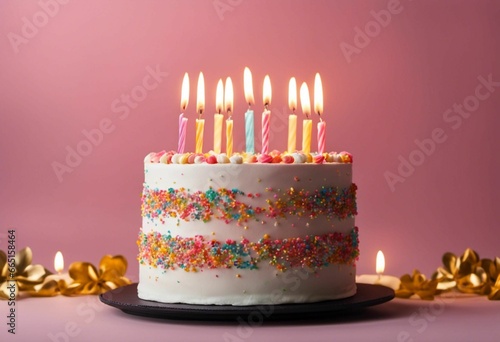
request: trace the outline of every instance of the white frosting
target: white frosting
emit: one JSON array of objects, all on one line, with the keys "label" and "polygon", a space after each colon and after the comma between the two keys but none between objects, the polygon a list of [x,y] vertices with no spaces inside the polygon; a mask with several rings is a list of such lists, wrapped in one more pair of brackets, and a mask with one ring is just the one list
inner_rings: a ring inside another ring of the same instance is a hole
[{"label": "white frosting", "polygon": [[[257,270],[245,269],[212,269],[204,268],[196,272],[187,272],[182,269],[168,270],[140,264],[139,298],[164,302],[179,302],[197,304],[222,304],[245,305],[311,302],[332,299],[344,298],[355,294],[355,266],[333,264],[319,270],[314,274],[306,272],[305,269],[289,269],[283,272],[262,261]],[[349,188],[352,183],[352,164],[252,164],[171,164],[145,163],[145,185],[152,189],[186,188],[191,192],[223,188],[240,190],[247,194],[260,194],[260,197],[244,199],[254,207],[267,207],[267,200],[272,200],[276,192],[293,187],[297,190],[315,191],[325,187]],[[354,228],[354,217],[328,220],[326,216],[313,218],[288,215],[284,218],[269,218],[264,216],[239,224],[235,221],[228,223],[215,219],[205,222],[198,220],[185,221],[177,218],[166,217],[162,223],[159,219],[143,218],[142,233],[157,232],[174,236],[191,237],[201,235],[208,240],[215,239],[221,241],[246,239],[256,242],[266,234],[272,239],[281,239],[319,235],[336,232],[347,234]],[[274,191],[265,191],[272,187]],[[175,154],[171,160],[177,159]]]}]

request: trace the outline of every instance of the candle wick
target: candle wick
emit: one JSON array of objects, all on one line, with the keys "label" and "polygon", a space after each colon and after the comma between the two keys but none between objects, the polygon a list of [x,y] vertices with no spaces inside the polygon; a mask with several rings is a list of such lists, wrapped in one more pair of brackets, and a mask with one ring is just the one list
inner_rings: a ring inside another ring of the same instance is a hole
[{"label": "candle wick", "polygon": [[382,273],[378,273],[378,281],[382,280],[381,279]]}]

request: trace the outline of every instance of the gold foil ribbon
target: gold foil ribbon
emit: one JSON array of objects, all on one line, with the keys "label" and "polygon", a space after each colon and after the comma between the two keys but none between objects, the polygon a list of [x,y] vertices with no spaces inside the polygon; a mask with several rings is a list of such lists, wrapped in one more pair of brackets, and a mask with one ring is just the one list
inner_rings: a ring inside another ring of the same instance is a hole
[{"label": "gold foil ribbon", "polygon": [[70,265],[69,270],[69,275],[74,281],[65,288],[61,290],[61,293],[68,296],[95,294],[100,294],[105,292],[132,283],[129,279],[125,277],[127,266],[127,260],[121,255],[116,256],[106,255],[101,260],[99,264],[99,269],[90,263],[86,262],[75,262]]},{"label": "gold foil ribbon", "polygon": [[[106,255],[100,261],[98,270],[94,265],[87,262],[76,262],[71,264],[69,268],[69,274],[73,281],[69,285],[63,280],[51,280],[45,281],[47,276],[52,274],[41,265],[31,265],[32,259],[32,253],[31,248],[27,247],[16,253],[14,260],[15,265],[8,260],[6,253],[0,250],[0,299],[11,299],[11,288],[17,298],[20,292],[25,292],[31,296],[40,297],[46,297],[55,296],[61,294],[69,296],[93,294],[100,294],[105,292],[131,283],[129,279],[125,277],[127,266],[127,260],[121,255],[116,256]],[[11,266],[15,268],[15,272],[11,272]]]},{"label": "gold foil ribbon", "polygon": [[449,252],[442,255],[443,266],[439,267],[432,277],[439,282],[438,288],[445,290],[449,290],[456,289],[463,293],[486,295],[492,300],[498,300],[500,296],[499,289],[500,257],[493,260],[487,259],[481,259],[476,251],[469,248],[459,257]]},{"label": "gold foil ribbon", "polygon": [[401,282],[400,288],[395,291],[396,297],[403,298],[409,298],[415,295],[424,300],[433,300],[435,295],[441,293],[437,288],[438,280],[427,280],[424,274],[417,270],[414,270],[412,275],[406,274],[400,278]]},{"label": "gold foil ribbon", "polygon": [[[15,265],[8,261],[7,254],[0,250],[0,299],[9,299],[11,293],[10,289],[14,284],[14,289],[15,297],[17,297],[20,291],[34,291],[35,286],[42,283],[47,275],[50,274],[42,265],[31,265],[32,259],[32,252],[30,248],[26,247],[15,254],[14,261]],[[11,272],[11,268],[15,268],[15,272]]]}]

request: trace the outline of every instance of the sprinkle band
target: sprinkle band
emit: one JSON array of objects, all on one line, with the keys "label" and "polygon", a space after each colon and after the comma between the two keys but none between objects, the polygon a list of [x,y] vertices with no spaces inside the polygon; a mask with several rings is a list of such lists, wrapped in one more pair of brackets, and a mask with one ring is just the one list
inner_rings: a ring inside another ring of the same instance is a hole
[{"label": "sprinkle band", "polygon": [[329,220],[334,218],[343,219],[357,215],[356,194],[357,185],[351,184],[349,188],[329,187],[323,187],[317,190],[311,191],[291,187],[287,189],[276,189],[266,188],[266,192],[272,194],[265,207],[252,206],[249,202],[253,199],[260,197],[259,193],[254,194],[250,193],[246,194],[238,189],[228,189],[222,188],[215,190],[211,188],[205,191],[190,192],[184,188],[175,189],[171,188],[166,190],[154,189],[144,185],[141,210],[143,216],[151,220],[158,219],[164,224],[166,218],[172,217],[187,221],[201,220],[205,222],[215,219],[222,220],[226,223],[234,221],[240,223],[259,219],[259,217],[282,218],[291,215],[313,219],[319,216],[325,216]]},{"label": "sprinkle band", "polygon": [[251,242],[244,238],[239,242],[232,240],[221,241],[205,239],[201,234],[194,237],[186,237],[174,236],[152,232],[146,234],[141,231],[137,243],[139,247],[138,259],[140,264],[168,270],[183,269],[187,271],[195,271],[206,268],[211,269],[222,268],[257,269],[259,262],[267,262],[283,272],[289,268],[302,268],[307,267],[316,270],[334,264],[341,264],[354,265],[359,256],[358,239],[358,230],[355,226],[348,235],[337,232],[315,236],[311,236],[274,240],[267,235],[257,242]]}]

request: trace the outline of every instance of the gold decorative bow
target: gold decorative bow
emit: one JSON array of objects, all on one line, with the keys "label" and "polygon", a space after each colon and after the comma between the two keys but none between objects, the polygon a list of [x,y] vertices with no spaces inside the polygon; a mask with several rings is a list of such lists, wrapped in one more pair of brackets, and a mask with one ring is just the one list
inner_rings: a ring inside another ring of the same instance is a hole
[{"label": "gold decorative bow", "polygon": [[449,290],[455,288],[464,293],[470,293],[482,295],[488,295],[488,299],[500,299],[500,282],[499,278],[500,268],[500,260],[498,257],[494,260],[486,259],[481,259],[476,251],[468,248],[459,258],[452,253],[445,253],[442,258],[443,266],[438,268],[436,272],[433,274],[432,279],[438,281],[438,289]]},{"label": "gold decorative bow", "polygon": [[480,263],[482,269],[484,270],[488,277],[487,285],[485,287],[485,292],[490,300],[500,300],[500,258],[496,257],[494,260],[486,259],[482,259]]},{"label": "gold decorative bow", "polygon": [[16,298],[20,291],[34,291],[35,286],[42,283],[47,275],[50,274],[42,265],[31,265],[32,259],[32,252],[30,248],[26,247],[18,252],[13,259],[14,263],[8,260],[6,253],[0,250],[0,298],[5,299],[10,299],[11,293],[13,293]]},{"label": "gold decorative bow", "polygon": [[409,298],[414,295],[416,295],[422,299],[427,300],[433,300],[435,295],[439,294],[441,291],[437,290],[438,280],[427,280],[424,274],[417,270],[414,270],[412,275],[406,274],[400,278],[401,282],[400,288],[395,291],[396,297],[403,298]]},{"label": "gold decorative bow", "polygon": [[105,292],[131,283],[129,279],[125,277],[127,266],[127,260],[121,255],[116,256],[106,255],[100,260],[98,271],[95,266],[87,262],[75,262],[70,265],[69,270],[69,276],[73,279],[73,283],[69,284],[65,289],[62,289],[61,293],[68,296],[95,294],[100,294]]}]

